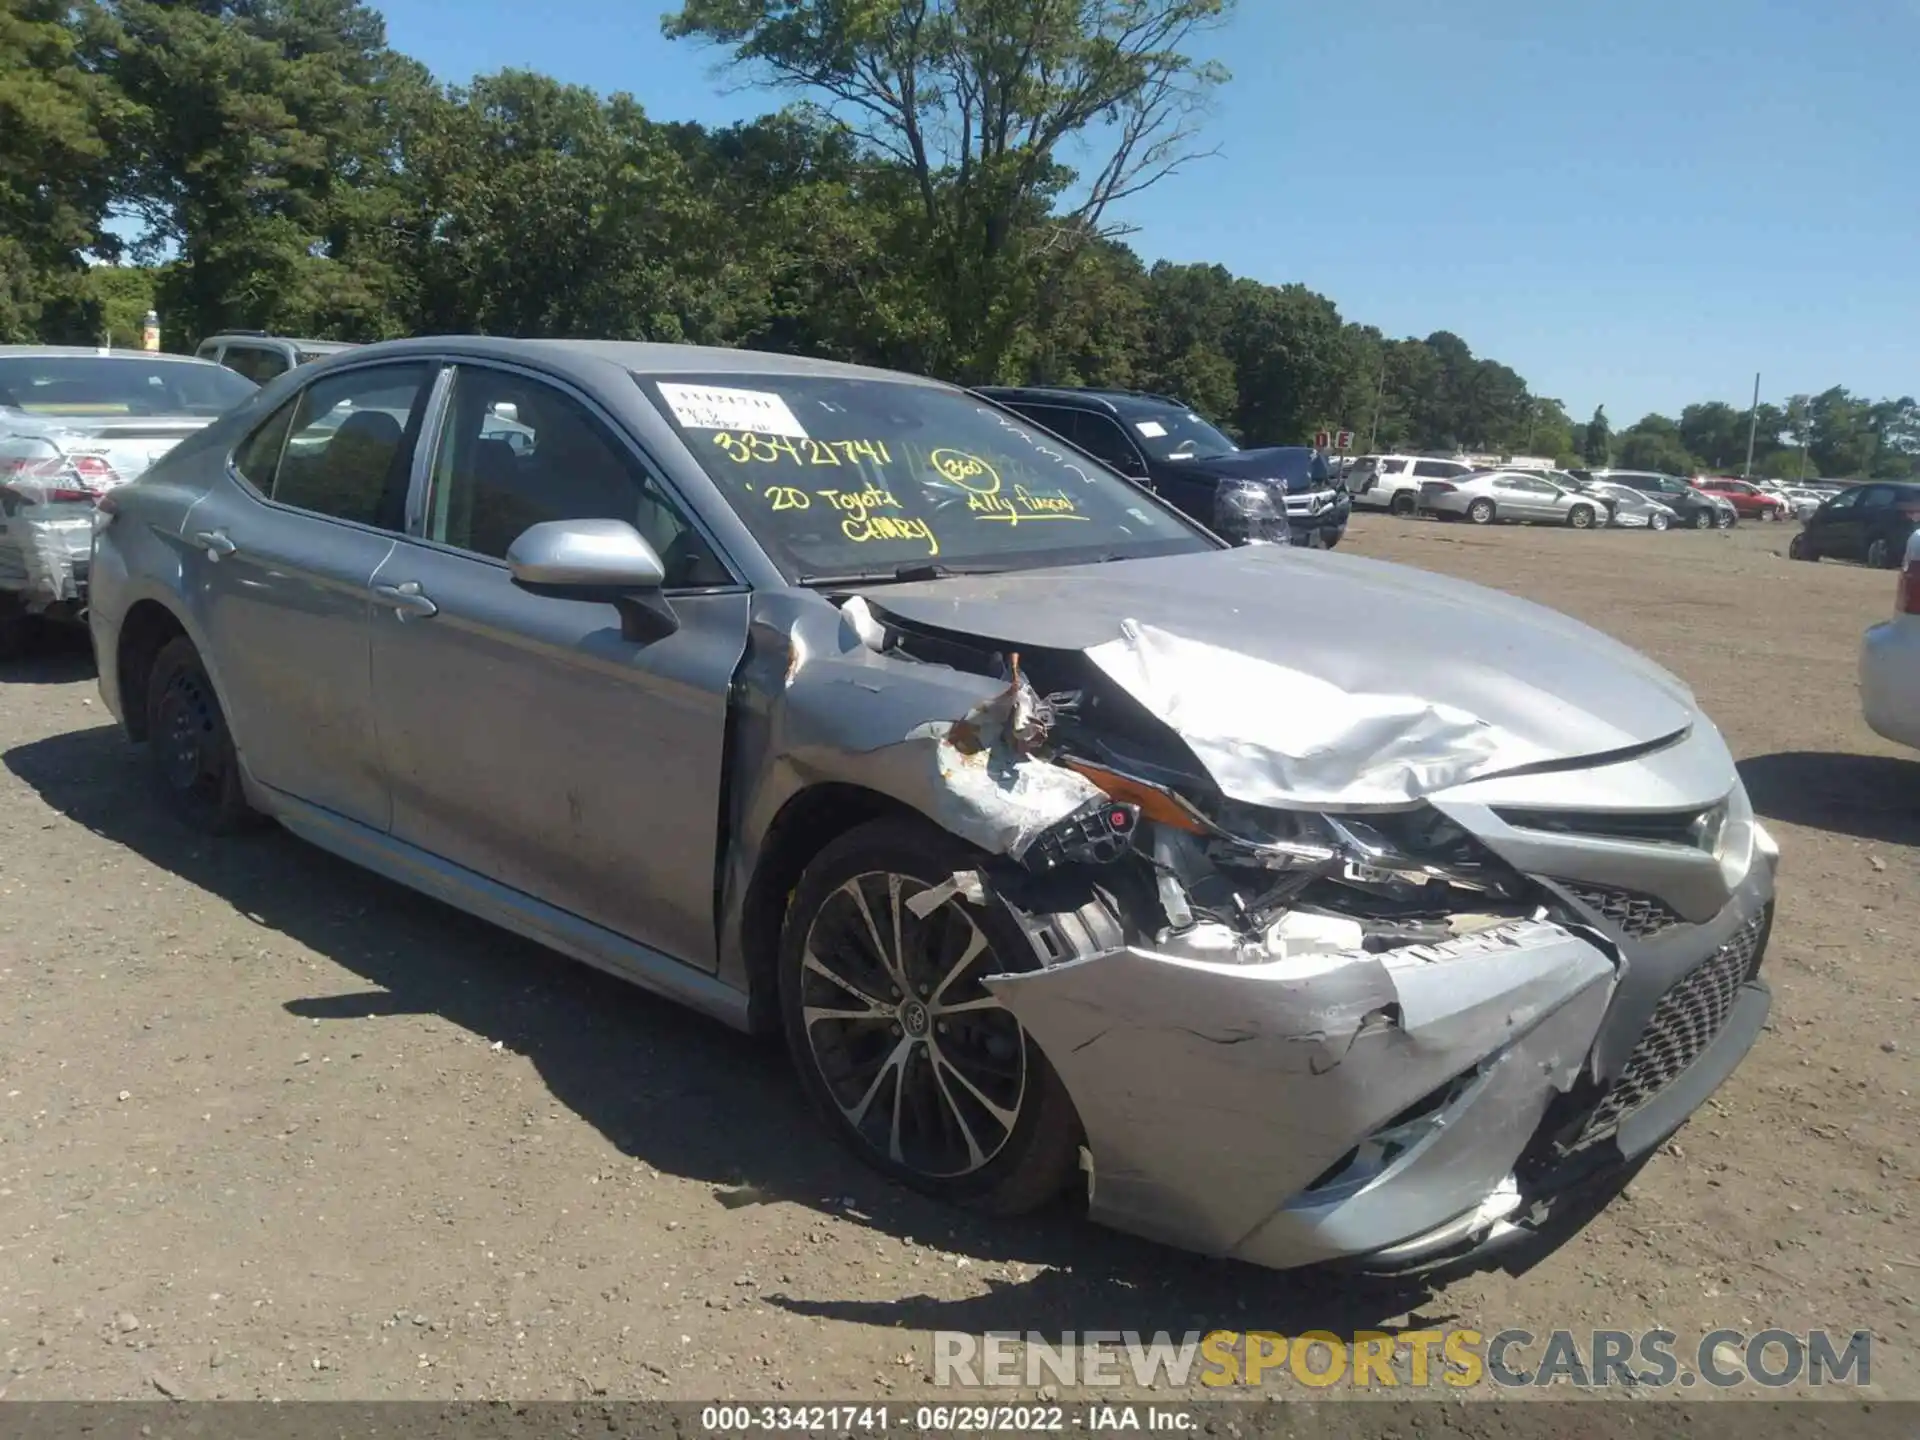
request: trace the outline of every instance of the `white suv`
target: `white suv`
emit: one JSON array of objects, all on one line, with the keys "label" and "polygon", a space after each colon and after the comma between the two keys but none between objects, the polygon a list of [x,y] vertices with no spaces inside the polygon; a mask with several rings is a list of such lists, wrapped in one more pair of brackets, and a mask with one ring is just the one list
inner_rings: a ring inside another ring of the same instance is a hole
[{"label": "white suv", "polygon": [[1473,467],[1460,461],[1408,455],[1365,456],[1355,463],[1347,481],[1354,506],[1387,510],[1396,515],[1416,514],[1421,483],[1428,480],[1455,480],[1473,472]]}]

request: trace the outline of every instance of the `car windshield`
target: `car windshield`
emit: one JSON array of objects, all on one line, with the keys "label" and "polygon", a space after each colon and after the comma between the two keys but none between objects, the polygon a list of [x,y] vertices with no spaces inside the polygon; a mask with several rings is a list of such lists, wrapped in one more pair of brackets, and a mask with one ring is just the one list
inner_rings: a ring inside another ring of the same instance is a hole
[{"label": "car windshield", "polygon": [[726,374],[635,377],[764,549],[788,577],[802,583],[913,577],[928,571],[993,571],[1203,551],[1218,544],[1128,481],[1025,422],[961,391],[923,384],[836,376]]},{"label": "car windshield", "polygon": [[1211,458],[1236,452],[1240,447],[1195,412],[1169,407],[1149,413],[1131,413],[1122,417],[1149,455],[1158,460],[1169,461]]},{"label": "car windshield", "polygon": [[224,367],[180,359],[110,356],[25,356],[0,357],[0,405],[37,415],[217,415],[245,400],[259,388],[251,381]]}]

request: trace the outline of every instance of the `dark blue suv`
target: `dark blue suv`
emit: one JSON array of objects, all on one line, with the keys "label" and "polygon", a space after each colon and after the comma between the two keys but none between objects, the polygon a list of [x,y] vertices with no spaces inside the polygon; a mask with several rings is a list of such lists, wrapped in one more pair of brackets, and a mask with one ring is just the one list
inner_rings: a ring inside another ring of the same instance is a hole
[{"label": "dark blue suv", "polygon": [[1035,387],[980,387],[976,392],[1052,432],[1130,478],[1147,484],[1168,502],[1225,538],[1240,543],[1287,538],[1297,545],[1332,548],[1344,537],[1351,509],[1349,495],[1322,455],[1312,448],[1297,446],[1243,450],[1181,401],[1171,396],[1129,391]]}]

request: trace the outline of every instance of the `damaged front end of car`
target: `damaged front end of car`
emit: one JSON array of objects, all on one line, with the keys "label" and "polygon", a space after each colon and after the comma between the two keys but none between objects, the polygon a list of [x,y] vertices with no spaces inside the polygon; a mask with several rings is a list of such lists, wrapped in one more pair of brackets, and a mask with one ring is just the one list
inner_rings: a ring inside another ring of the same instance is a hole
[{"label": "damaged front end of car", "polygon": [[[1767,1006],[1755,974],[1770,906],[1773,851],[1756,824],[1732,894],[1634,983],[1636,938],[1569,890],[1505,856],[1439,803],[1448,790],[1541,762],[1539,754],[1440,704],[1360,696],[1344,755],[1325,742],[1282,748],[1235,740],[1232,716],[1184,727],[1138,667],[1215,663],[1206,645],[1125,623],[1114,647],[1014,646],[901,614],[882,595],[844,597],[832,635],[817,617],[769,616],[767,633],[787,636],[785,670],[759,705],[759,752],[774,757],[748,805],[766,819],[786,794],[851,774],[977,845],[988,858],[914,906],[1005,904],[1031,938],[1036,964],[985,981],[1057,1071],[1079,1114],[1093,1218],[1185,1248],[1281,1268],[1343,1260],[1377,1271],[1432,1270],[1539,1234],[1565,1198],[1634,1163],[1676,1127],[1751,1045]],[[1739,951],[1677,1028],[1651,1011],[1729,946]],[[1628,1082],[1646,1086],[1608,1128],[1596,1121]],[[1654,1084],[1642,1051],[1659,1021],[1662,1071]],[[959,692],[976,697],[957,715],[931,713]],[[1343,768],[1361,804],[1337,805]],[[827,736],[853,729],[853,762]]]}]

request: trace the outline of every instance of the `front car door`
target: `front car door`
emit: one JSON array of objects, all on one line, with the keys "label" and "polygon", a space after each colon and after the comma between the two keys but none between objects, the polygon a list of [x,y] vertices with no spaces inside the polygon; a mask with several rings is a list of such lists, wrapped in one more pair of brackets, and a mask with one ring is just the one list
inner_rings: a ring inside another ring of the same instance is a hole
[{"label": "front car door", "polygon": [[[373,577],[372,684],[393,800],[393,837],[699,968],[716,968],[714,905],[729,689],[746,640],[750,596],[645,459],[586,397],[521,369],[460,361],[415,498],[409,531]],[[634,524],[662,556],[678,631],[650,642],[627,639],[611,602],[528,593],[513,582],[504,558],[513,540],[536,522],[618,518]]]},{"label": "front car door", "polygon": [[1808,538],[1817,554],[1838,558],[1860,558],[1864,551],[1865,542],[1862,513],[1859,506],[1864,486],[1843,491],[1826,502],[1807,522]]},{"label": "front car door", "polygon": [[401,531],[415,442],[434,379],[434,366],[414,362],[373,365],[326,374],[285,402],[235,447],[225,477],[198,500],[184,521],[186,587],[219,680],[237,748],[255,781],[370,827],[386,829],[389,796],[381,767],[369,681],[369,582]]}]

